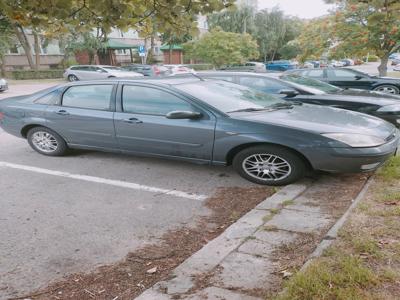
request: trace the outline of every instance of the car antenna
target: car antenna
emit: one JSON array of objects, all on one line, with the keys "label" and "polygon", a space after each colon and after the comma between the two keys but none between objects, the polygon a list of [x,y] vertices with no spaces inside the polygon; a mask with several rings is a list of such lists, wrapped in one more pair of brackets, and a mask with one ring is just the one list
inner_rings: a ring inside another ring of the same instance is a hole
[{"label": "car antenna", "polygon": [[191,75],[197,78],[201,81],[205,81],[205,79],[194,73],[190,72]]}]

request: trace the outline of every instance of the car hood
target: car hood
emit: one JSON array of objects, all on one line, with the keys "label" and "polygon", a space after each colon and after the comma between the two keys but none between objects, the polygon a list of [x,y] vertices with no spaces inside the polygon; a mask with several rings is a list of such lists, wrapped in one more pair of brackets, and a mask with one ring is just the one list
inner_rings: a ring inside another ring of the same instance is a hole
[{"label": "car hood", "polygon": [[231,115],[232,118],[255,122],[288,127],[315,133],[353,133],[366,134],[385,138],[391,135],[395,127],[391,124],[378,118],[364,114],[346,110],[323,106],[304,104],[302,105],[296,105],[288,109],[280,109],[272,111],[265,111],[233,113]]}]

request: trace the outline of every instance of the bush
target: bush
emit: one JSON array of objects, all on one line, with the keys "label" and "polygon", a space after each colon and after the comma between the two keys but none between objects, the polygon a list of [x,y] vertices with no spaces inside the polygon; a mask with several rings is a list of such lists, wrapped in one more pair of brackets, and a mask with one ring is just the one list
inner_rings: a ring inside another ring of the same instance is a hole
[{"label": "bush", "polygon": [[212,70],[214,69],[214,66],[211,64],[185,64],[185,66],[186,66],[195,70],[195,71]]},{"label": "bush", "polygon": [[[379,57],[375,55],[369,55],[368,58],[368,62],[375,62],[379,61]],[[367,57],[363,57],[363,61],[365,62],[367,61]]]},{"label": "bush", "polygon": [[12,79],[18,80],[33,79],[47,79],[62,78],[63,76],[64,70],[62,69],[50,69],[48,70],[18,70],[10,71],[6,72],[6,77]]}]

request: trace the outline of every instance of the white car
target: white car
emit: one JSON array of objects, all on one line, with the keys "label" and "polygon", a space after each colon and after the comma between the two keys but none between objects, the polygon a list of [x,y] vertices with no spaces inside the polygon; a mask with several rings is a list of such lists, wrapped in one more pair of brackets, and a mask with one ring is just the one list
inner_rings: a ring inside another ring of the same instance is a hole
[{"label": "white car", "polygon": [[117,67],[113,66],[101,65],[75,65],[77,66],[72,66],[65,70],[63,75],[68,81],[91,80],[113,78],[140,78],[144,77],[144,75],[136,72],[123,70],[122,68]]},{"label": "white car", "polygon": [[8,90],[8,84],[6,80],[2,78],[0,78],[0,92],[2,92]]},{"label": "white car", "polygon": [[332,60],[329,65],[329,66],[334,67],[343,67],[345,64],[344,63],[340,61]]},{"label": "white car", "polygon": [[395,71],[400,71],[400,63],[396,65],[393,67],[394,72]]},{"label": "white car", "polygon": [[185,74],[192,73],[196,73],[195,70],[184,65],[180,65],[168,64],[169,65],[164,65],[162,66],[168,68],[169,72],[170,72],[169,75]]}]

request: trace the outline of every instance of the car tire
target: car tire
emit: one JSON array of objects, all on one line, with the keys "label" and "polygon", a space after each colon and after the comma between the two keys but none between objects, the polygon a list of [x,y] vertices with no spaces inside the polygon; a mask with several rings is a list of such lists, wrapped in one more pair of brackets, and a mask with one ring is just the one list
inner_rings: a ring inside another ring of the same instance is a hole
[{"label": "car tire", "polygon": [[68,81],[72,82],[77,81],[79,81],[78,77],[76,75],[70,74],[72,75],[68,75]]},{"label": "car tire", "polygon": [[307,168],[306,164],[300,156],[294,152],[283,147],[272,145],[263,145],[246,148],[235,155],[232,165],[235,170],[244,178],[254,183],[265,185],[278,186],[292,183],[305,176]]},{"label": "car tire", "polygon": [[29,130],[27,134],[27,140],[30,146],[36,151],[41,154],[49,156],[61,156],[65,155],[68,149],[67,145],[65,141],[62,137],[52,130],[48,128],[39,126],[41,127],[35,127]]},{"label": "car tire", "polygon": [[381,85],[377,87],[372,90],[377,91],[390,94],[398,94],[400,93],[400,89],[397,87],[393,85]]}]

